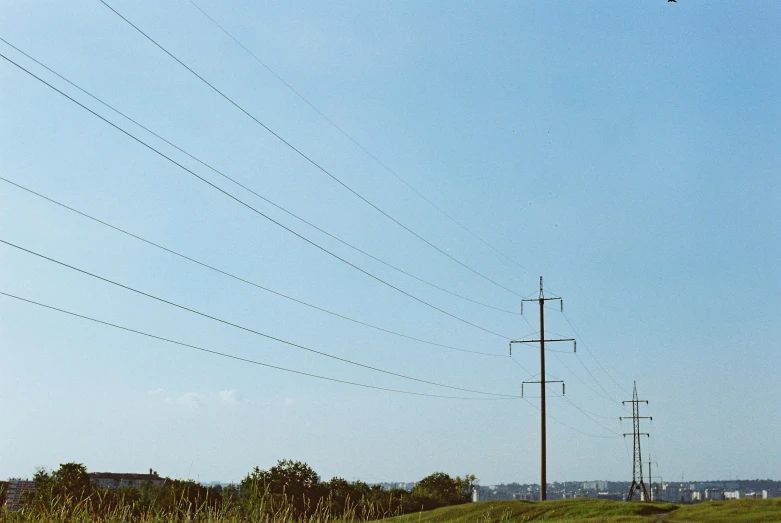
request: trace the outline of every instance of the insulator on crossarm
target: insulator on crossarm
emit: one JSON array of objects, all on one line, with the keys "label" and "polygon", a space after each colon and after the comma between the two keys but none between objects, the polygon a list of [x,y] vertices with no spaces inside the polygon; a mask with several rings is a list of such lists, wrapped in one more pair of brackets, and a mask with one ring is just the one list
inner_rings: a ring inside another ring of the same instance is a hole
[{"label": "insulator on crossarm", "polygon": [[565,383],[562,383],[562,395],[565,395]]},{"label": "insulator on crossarm", "polygon": [[524,395],[524,390],[523,383],[522,384],[522,392],[521,390],[522,394],[522,399]]},{"label": "insulator on crossarm", "polygon": [[512,355],[512,343],[510,343],[509,346],[509,354],[511,358]]},{"label": "insulator on crossarm", "polygon": [[576,353],[577,349],[577,344],[576,340],[573,341],[574,345],[574,349],[573,352]]},{"label": "insulator on crossarm", "polygon": [[521,314],[522,316],[523,314],[523,302],[521,302],[521,308],[520,306]]},{"label": "insulator on crossarm", "polygon": [[560,299],[560,311],[563,312],[563,301],[564,300]]}]

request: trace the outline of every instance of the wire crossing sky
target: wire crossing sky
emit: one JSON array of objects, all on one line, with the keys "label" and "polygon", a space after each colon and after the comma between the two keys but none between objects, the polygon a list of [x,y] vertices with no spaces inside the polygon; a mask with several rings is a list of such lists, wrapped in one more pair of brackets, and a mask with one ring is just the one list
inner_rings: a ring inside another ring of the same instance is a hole
[{"label": "wire crossing sky", "polygon": [[342,358],[269,335],[190,308],[164,299],[117,282],[73,266],[0,239],[1,243],[62,266],[144,296],[218,322],[297,348],[346,363],[409,380],[416,381],[430,385],[468,392],[508,398],[516,398],[511,395],[479,391],[441,384],[388,371]]},{"label": "wire crossing sky", "polygon": [[323,113],[297,90],[275,72],[255,54],[245,46],[212,17],[194,2],[190,0],[192,5],[219,28],[225,34],[245,51],[259,64],[281,82],[306,104],[349,140],[387,171],[422,199],[439,211],[440,213],[479,241],[504,258],[510,261],[520,268],[528,271],[528,269],[492,245],[433,202],[390,168],[351,136],[345,130]]},{"label": "wire crossing sky", "polygon": [[0,38],[5,43],[39,65],[68,83],[90,97],[164,142],[224,178],[299,221],[319,231],[342,244],[373,259],[394,270],[432,287],[452,295],[494,310],[516,315],[521,314],[497,307],[460,295],[412,274],[384,261],[330,233],[269,200],[257,192],[220,171],[172,143],[142,124],[126,115],[80,87],[4,39]]},{"label": "wire crossing sky", "polygon": [[[36,469],[75,460],[94,470],[138,472],[153,468],[166,476],[228,482],[287,458],[308,462],[321,476],[368,481],[414,481],[435,471],[476,474],[483,484],[538,481],[539,402],[529,382],[539,371],[539,349],[508,351],[507,340],[531,338],[540,327],[537,309],[520,310],[520,297],[537,294],[539,277],[567,298],[564,311],[545,310],[545,332],[577,340],[577,354],[551,351],[545,370],[567,386],[548,389],[548,478],[554,481],[621,480],[631,475],[631,458],[619,435],[631,428],[619,420],[633,380],[648,403],[650,446],[660,477],[693,479],[778,478],[779,450],[771,445],[781,421],[776,382],[781,370],[781,277],[781,99],[781,11],[768,2],[646,2],[641,5],[308,3],[261,4],[249,2],[43,2],[0,2],[0,112],[0,228],[4,246],[0,251],[0,391],[8,424],[1,425],[0,475],[30,477]],[[258,332],[311,350],[282,350]],[[64,267],[30,252],[115,282],[122,288]]]},{"label": "wire crossing sky", "polygon": [[486,281],[515,295],[521,297],[517,292],[497,282],[454,257],[439,247],[424,238],[370,201],[338,178],[283,137],[263,123],[204,78],[163,47],[155,40],[119,13],[106,2],[101,0],[102,3],[151,42],[189,71],[201,81],[271,134],[300,156],[378,212],[432,248]]},{"label": "wire crossing sky", "polygon": [[326,249],[265,214],[191,170],[187,168],[122,128],[111,122],[43,80],[0,53],[0,57],[4,59],[53,89],[81,107],[147,148],[161,156],[175,165],[226,196],[264,218],[281,227],[288,232],[344,263],[383,284],[427,306],[461,322],[488,333],[509,340],[509,336],[492,331],[446,311],[421,299],[378,277],[362,269],[356,265]]},{"label": "wire crossing sky", "polygon": [[[0,292],[1,295],[83,319],[130,332],[174,344],[219,356],[237,360],[246,363],[267,367],[286,372],[304,375],[313,378],[326,380],[348,385],[380,390],[388,392],[436,398],[462,400],[483,400],[491,398],[469,397],[461,397],[447,396],[392,389],[357,383],[321,376],[315,375],[294,370],[270,365],[257,361],[237,357],[224,353],[200,347],[179,342],[165,338],[100,320],[61,309],[48,305],[36,302],[6,293]],[[504,398],[493,398],[494,399],[517,399],[508,396]]]}]

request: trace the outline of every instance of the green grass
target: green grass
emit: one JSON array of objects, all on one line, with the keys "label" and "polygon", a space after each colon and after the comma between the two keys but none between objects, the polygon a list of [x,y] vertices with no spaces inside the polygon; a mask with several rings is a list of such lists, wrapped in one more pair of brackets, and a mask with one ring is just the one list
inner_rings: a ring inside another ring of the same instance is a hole
[{"label": "green grass", "polygon": [[[742,522],[781,522],[781,498],[766,500],[737,500],[703,503],[695,505],[678,505],[670,503],[658,503],[624,502],[584,499],[548,501],[544,503],[523,501],[492,501],[447,507],[425,512],[419,512],[382,520],[391,523],[508,523],[532,521],[605,523],[624,522],[664,523],[671,522],[723,523]],[[367,521],[350,513],[337,517],[325,511],[319,511],[302,519],[294,517],[290,510],[283,508],[271,513],[258,512],[248,518],[228,511],[204,511],[188,515],[183,513],[161,514],[146,514],[136,518],[127,518],[128,514],[120,510],[99,516],[80,509],[69,519],[62,514],[33,512],[9,514],[0,509],[0,522],[17,523],[128,523],[132,522],[145,523],[358,523]]]},{"label": "green grass", "polygon": [[534,521],[585,522],[678,522],[781,522],[781,499],[761,500],[741,500],[703,503],[696,505],[680,505],[669,503],[622,502],[601,500],[576,499],[549,501],[544,503],[521,501],[490,501],[442,508],[431,511],[405,515],[385,520],[390,523],[504,523]]},{"label": "green grass", "polygon": [[752,522],[781,522],[781,498],[773,498],[775,499],[757,500],[750,499],[708,502],[692,505],[684,505],[664,519],[665,522],[711,522],[715,523]]}]

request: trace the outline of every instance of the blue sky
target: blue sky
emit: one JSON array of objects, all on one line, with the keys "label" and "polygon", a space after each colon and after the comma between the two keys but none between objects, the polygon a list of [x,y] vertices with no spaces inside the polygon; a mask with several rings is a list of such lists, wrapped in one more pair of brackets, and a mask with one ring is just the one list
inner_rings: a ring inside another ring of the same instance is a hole
[{"label": "blue sky", "polygon": [[[565,314],[546,310],[546,331],[579,340],[576,356],[563,343],[546,357],[548,378],[566,380],[567,396],[548,401],[548,480],[631,479],[630,424],[618,422],[636,379],[652,437],[643,446],[662,478],[778,478],[779,428],[781,201],[781,12],[774,2],[514,3],[307,3],[197,2],[269,67],[390,169],[514,263],[477,240],[411,191],[249,56],[186,0],[153,3],[111,1],[111,5],[270,128],[374,204],[455,258],[520,295],[534,295],[543,274],[547,292],[565,297]],[[352,263],[434,306],[503,336],[483,332],[403,295],[318,250],[214,190],[3,60],[0,66],[0,159],[3,177],[123,229],[263,286],[367,323],[445,345],[498,355],[484,356],[418,343],[314,311],[170,255],[0,181],[0,239],[185,306],[279,338],[392,372],[462,388],[514,395],[539,369],[538,349],[517,347],[511,362],[505,337],[533,337],[539,317],[532,303],[522,317],[482,307],[415,281],[317,232],[225,180],[92,100],[2,42],[1,53],[228,192]],[[372,481],[412,481],[435,471],[476,474],[485,483],[539,481],[539,416],[536,400],[465,401],[404,395],[322,381],[205,354],[96,324],[0,296],[0,392],[4,400],[0,476],[31,476],[35,469],[75,460],[95,471],[157,471],[173,477],[229,481],[285,458],[307,461],[321,476]],[[381,259],[436,285],[502,309],[518,312],[519,297],[465,269],[373,210],[201,83],[99,2],[3,2],[0,37],[174,143],[288,210]],[[282,367],[354,382],[421,393],[476,396],[382,374],[296,349],[129,292],[1,244],[0,291],[172,339]]]}]

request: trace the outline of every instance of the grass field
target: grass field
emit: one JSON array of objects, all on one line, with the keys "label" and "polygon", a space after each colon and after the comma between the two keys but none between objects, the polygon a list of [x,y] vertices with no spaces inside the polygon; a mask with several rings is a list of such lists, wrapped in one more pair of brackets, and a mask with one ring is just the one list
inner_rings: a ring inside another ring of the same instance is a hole
[{"label": "grass field", "polygon": [[546,521],[579,522],[724,522],[781,522],[781,498],[766,500],[741,500],[703,503],[695,505],[678,505],[670,503],[631,503],[611,501],[582,499],[549,501],[544,503],[521,501],[500,501],[473,503],[402,516],[385,520],[394,523],[476,523]]},{"label": "grass field", "polygon": [[[641,522],[652,523],[681,522],[726,523],[781,522],[781,498],[766,500],[739,500],[701,503],[696,505],[678,505],[670,503],[645,503],[582,499],[549,501],[544,503],[523,501],[493,501],[452,506],[424,512],[419,512],[382,520],[391,523],[499,523],[542,521],[551,522]],[[0,509],[0,522],[17,523],[277,523],[366,523],[367,519],[357,518],[353,513],[337,517],[326,512],[319,512],[303,518],[296,518],[288,509],[272,513],[255,513],[250,517],[230,513],[207,511],[196,513],[146,514],[133,518],[122,510],[98,516],[79,509],[74,514],[25,512],[10,514]]]}]

